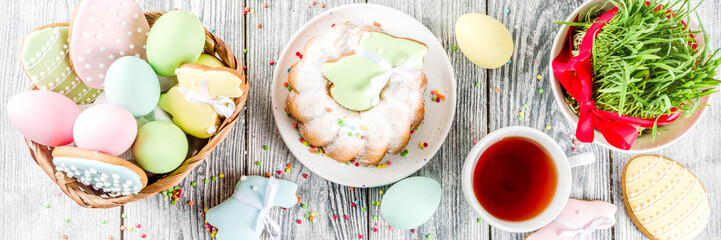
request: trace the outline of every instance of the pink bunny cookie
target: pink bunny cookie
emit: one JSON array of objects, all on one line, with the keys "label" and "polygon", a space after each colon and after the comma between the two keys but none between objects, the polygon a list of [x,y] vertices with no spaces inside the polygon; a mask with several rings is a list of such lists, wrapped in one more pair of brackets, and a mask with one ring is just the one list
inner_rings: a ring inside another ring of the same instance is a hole
[{"label": "pink bunny cookie", "polygon": [[596,230],[612,227],[616,222],[615,216],[618,208],[613,204],[603,201],[589,201],[573,199],[569,199],[565,207],[556,219],[536,232],[528,236],[525,240],[573,240],[580,239]]},{"label": "pink bunny cookie", "polygon": [[111,1],[101,0],[81,0],[78,4],[70,28],[70,53],[71,61],[78,76],[86,85],[93,88],[102,89],[107,68],[117,59],[123,56],[135,56],[145,59],[145,45],[150,27],[141,8],[132,0],[115,0]]}]

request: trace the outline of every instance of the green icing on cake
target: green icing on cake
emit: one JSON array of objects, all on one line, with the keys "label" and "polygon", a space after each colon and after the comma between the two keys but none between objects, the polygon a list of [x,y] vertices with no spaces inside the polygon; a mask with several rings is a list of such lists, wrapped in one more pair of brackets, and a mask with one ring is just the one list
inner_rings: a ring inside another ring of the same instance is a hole
[{"label": "green icing on cake", "polygon": [[368,110],[378,103],[379,96],[388,77],[387,75],[378,86],[374,87],[371,80],[384,74],[388,71],[379,62],[380,58],[392,67],[404,66],[408,71],[419,70],[423,67],[423,57],[428,53],[428,47],[418,42],[401,38],[396,38],[386,34],[377,32],[365,32],[359,43],[360,49],[354,54],[348,55],[339,59],[335,62],[328,62],[322,65],[321,72],[333,85],[330,91],[333,98],[342,106],[350,110],[359,111]]}]

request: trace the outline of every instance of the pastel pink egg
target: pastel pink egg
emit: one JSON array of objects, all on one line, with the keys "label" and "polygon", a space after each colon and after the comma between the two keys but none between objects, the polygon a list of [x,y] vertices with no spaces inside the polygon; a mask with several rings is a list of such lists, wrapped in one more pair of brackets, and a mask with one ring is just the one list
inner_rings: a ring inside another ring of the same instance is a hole
[{"label": "pastel pink egg", "polygon": [[74,101],[65,96],[55,92],[46,90],[35,90],[18,94],[11,98],[7,106],[7,111],[11,122],[25,137],[37,143],[51,147],[67,145],[73,142],[73,125],[81,111]]},{"label": "pastel pink egg", "polygon": [[73,136],[75,140],[75,144],[80,148],[98,151],[116,156],[121,154],[130,148],[137,134],[137,124],[135,119],[131,113],[121,106],[113,104],[106,103],[95,105],[85,110],[78,116],[73,129]]},{"label": "pastel pink egg", "polygon": [[134,56],[145,59],[146,55],[145,49],[148,35],[150,28],[143,11],[133,0],[83,0],[78,3],[70,27],[69,55],[75,71],[80,79],[91,88],[102,89],[107,69],[116,59],[125,56]]}]

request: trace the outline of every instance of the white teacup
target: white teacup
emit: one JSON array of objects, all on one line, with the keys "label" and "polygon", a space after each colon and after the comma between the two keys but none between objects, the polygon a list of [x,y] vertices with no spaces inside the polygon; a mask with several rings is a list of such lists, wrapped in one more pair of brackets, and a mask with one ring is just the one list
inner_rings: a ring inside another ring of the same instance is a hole
[{"label": "white teacup", "polygon": [[[500,229],[511,232],[527,232],[536,230],[548,224],[559,215],[569,199],[572,182],[571,168],[591,163],[595,161],[595,155],[592,153],[585,153],[569,157],[568,158],[556,141],[541,131],[532,128],[519,126],[503,128],[495,131],[486,136],[475,145],[467,156],[463,169],[462,176],[463,191],[467,201],[472,207],[481,217],[485,221],[491,225]],[[556,191],[549,205],[538,215],[530,219],[522,221],[508,221],[497,218],[487,212],[481,205],[477,199],[473,187],[473,176],[476,165],[482,153],[490,146],[507,137],[522,137],[532,140],[540,145],[550,156],[556,168],[557,176],[557,184]]]}]

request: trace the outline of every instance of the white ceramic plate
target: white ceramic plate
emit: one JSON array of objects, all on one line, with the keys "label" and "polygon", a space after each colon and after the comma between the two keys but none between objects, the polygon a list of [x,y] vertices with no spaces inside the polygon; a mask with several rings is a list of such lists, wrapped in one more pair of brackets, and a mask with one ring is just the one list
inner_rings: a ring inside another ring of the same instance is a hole
[{"label": "white ceramic plate", "polygon": [[[595,130],[593,142],[603,147],[620,152],[633,153],[640,153],[656,151],[673,144],[692,130],[703,116],[707,107],[703,107],[695,111],[691,116],[687,117],[681,116],[673,122],[659,128],[663,130],[655,138],[650,134],[644,134],[638,137],[629,150],[623,150],[610,145],[605,139],[599,131]],[[565,102],[564,97],[564,91],[559,81],[555,78],[552,66],[553,60],[561,51],[565,43],[565,37],[567,36],[569,28],[567,25],[560,25],[561,27],[555,38],[549,61],[549,71],[554,80],[552,86],[556,102],[565,118],[575,126],[578,124],[578,117]],[[575,17],[586,13],[591,7],[598,6],[603,6],[607,0],[589,0],[576,9],[566,20],[568,22],[574,21]],[[700,105],[709,105],[711,94],[700,99]],[[698,29],[698,23],[693,16],[688,25],[693,29]],[[700,44],[706,44],[702,35],[697,38]],[[609,9],[613,7],[611,4],[607,4],[605,9]]]},{"label": "white ceramic plate", "polygon": [[[277,63],[271,90],[273,115],[282,138],[291,152],[306,167],[318,175],[328,180],[339,184],[356,187],[372,187],[386,185],[402,179],[414,173],[429,162],[444,142],[452,124],[456,105],[456,83],[451,65],[443,48],[433,33],[414,18],[402,12],[385,6],[370,4],[353,4],[331,9],[315,17],[301,28],[291,39],[285,48]],[[346,22],[358,25],[371,25],[375,22],[379,23],[384,31],[395,36],[415,39],[426,44],[430,48],[423,69],[428,81],[426,91],[423,96],[426,110],[425,119],[418,129],[412,134],[407,147],[409,151],[405,158],[400,155],[386,155],[381,164],[390,161],[392,164],[383,169],[342,164],[322,155],[310,153],[309,149],[299,141],[299,132],[292,126],[295,121],[285,113],[286,99],[289,92],[283,84],[288,80],[288,68],[300,59],[294,54],[301,50],[310,38],[328,31],[332,25]],[[432,102],[430,92],[438,88],[447,99],[440,102]],[[422,142],[428,142],[428,147],[422,149],[417,145]]]}]

